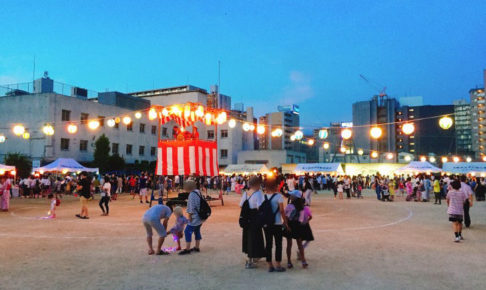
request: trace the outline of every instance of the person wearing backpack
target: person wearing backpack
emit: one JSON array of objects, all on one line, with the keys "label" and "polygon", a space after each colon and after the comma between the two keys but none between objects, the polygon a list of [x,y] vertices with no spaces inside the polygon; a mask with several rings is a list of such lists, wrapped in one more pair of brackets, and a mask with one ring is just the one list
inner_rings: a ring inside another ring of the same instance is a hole
[{"label": "person wearing backpack", "polygon": [[[211,212],[210,208],[207,202],[202,196],[200,192],[197,188],[197,183],[193,180],[188,180],[184,182],[184,190],[190,192],[188,199],[186,213],[187,211],[189,222],[186,227],[184,231],[184,235],[186,240],[186,248],[178,254],[181,255],[186,255],[192,252],[200,252],[200,241],[202,238],[200,230],[203,223],[209,216]],[[193,232],[195,237],[195,247],[191,249],[192,236]]]},{"label": "person wearing backpack", "polygon": [[[281,266],[282,254],[282,243],[283,227],[288,228],[287,221],[284,211],[284,200],[282,196],[278,191],[278,182],[276,176],[267,176],[265,183],[265,193],[264,200],[260,208],[265,208],[264,203],[269,202],[271,206],[271,214],[274,214],[273,224],[266,224],[264,227],[266,246],[266,259],[269,268],[268,272],[285,272],[286,269]],[[272,253],[273,241],[275,241],[275,267],[272,261]]]},{"label": "person wearing backpack", "polygon": [[257,218],[259,212],[259,208],[264,200],[263,194],[261,190],[261,182],[260,178],[256,176],[252,176],[249,180],[249,184],[250,188],[248,192],[245,191],[242,196],[240,203],[241,210],[239,223],[242,228],[242,252],[248,255],[248,259],[245,266],[246,269],[251,269],[256,268],[255,264],[255,260],[266,256],[262,226],[258,223]]}]

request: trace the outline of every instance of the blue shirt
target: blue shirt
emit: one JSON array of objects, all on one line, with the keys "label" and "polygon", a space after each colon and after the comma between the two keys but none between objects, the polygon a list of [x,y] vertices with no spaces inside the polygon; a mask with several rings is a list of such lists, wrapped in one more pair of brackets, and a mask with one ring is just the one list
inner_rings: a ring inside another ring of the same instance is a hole
[{"label": "blue shirt", "polygon": [[186,208],[187,213],[191,215],[192,219],[193,220],[188,223],[188,225],[193,226],[198,226],[202,224],[202,220],[200,218],[198,214],[198,212],[200,209],[200,194],[199,190],[195,190],[190,193],[188,198],[187,209]]},{"label": "blue shirt", "polygon": [[163,205],[155,205],[145,212],[144,217],[143,215],[143,220],[148,221],[159,221],[162,219],[168,218],[170,217],[172,213],[171,209],[167,206]]}]

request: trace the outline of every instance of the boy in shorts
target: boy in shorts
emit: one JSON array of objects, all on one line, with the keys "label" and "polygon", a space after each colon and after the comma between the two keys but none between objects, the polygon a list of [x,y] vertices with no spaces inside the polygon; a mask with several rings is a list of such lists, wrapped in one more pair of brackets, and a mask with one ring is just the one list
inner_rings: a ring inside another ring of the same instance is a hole
[{"label": "boy in shorts", "polygon": [[462,225],[464,213],[464,204],[468,197],[465,192],[460,190],[461,188],[461,184],[458,180],[454,180],[451,184],[452,189],[447,193],[446,199],[448,206],[449,221],[452,222],[452,226],[455,236],[454,242],[458,243],[463,239],[462,234]]}]

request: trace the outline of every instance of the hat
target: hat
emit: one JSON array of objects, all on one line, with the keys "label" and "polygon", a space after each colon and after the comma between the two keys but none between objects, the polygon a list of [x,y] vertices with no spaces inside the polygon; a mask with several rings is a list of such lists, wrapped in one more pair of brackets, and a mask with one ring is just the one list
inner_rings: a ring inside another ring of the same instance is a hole
[{"label": "hat", "polygon": [[289,193],[290,197],[295,199],[302,198],[302,192],[298,190],[291,190],[293,191],[289,191]]}]

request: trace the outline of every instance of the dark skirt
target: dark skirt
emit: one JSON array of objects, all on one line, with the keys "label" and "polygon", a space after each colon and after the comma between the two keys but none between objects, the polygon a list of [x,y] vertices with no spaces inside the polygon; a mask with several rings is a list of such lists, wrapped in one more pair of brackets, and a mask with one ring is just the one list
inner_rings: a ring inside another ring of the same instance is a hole
[{"label": "dark skirt", "polygon": [[303,225],[298,221],[289,221],[289,224],[290,232],[286,230],[283,235],[287,238],[295,239],[299,239],[305,241],[313,241],[314,239],[312,231],[310,227],[309,223]]},{"label": "dark skirt", "polygon": [[[265,251],[263,231],[261,227],[256,226],[255,223],[251,223],[248,227],[243,228],[242,245],[242,252],[247,254],[249,258],[259,258],[266,257],[266,253]],[[256,214],[256,211],[252,214]]]}]

